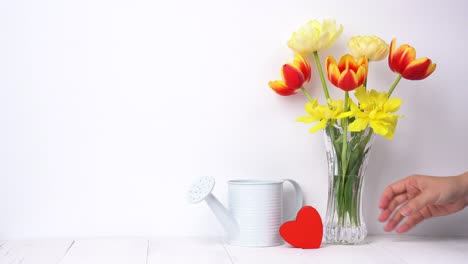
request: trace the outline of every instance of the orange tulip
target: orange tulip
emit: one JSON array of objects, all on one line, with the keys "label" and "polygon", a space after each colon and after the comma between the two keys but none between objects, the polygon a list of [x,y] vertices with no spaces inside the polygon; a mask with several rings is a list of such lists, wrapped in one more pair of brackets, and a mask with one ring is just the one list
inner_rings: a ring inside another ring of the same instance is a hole
[{"label": "orange tulip", "polygon": [[269,86],[278,94],[283,96],[287,96],[295,94],[303,85],[305,83],[309,81],[311,77],[311,67],[307,59],[298,54],[296,54],[293,62],[283,65],[281,72],[282,80],[270,81]]},{"label": "orange tulip", "polygon": [[399,47],[395,51],[396,39],[393,39],[390,45],[390,50],[388,60],[391,70],[399,74],[404,78],[410,80],[421,80],[427,77],[433,73],[436,67],[436,64],[433,64],[431,60],[427,58],[422,58],[416,59],[416,52],[414,48],[408,44],[404,44]]},{"label": "orange tulip", "polygon": [[349,91],[353,90],[358,87],[362,86],[366,78],[367,74],[368,66],[368,62],[367,58],[363,55],[357,62],[351,54],[347,54],[340,58],[339,64],[336,64],[336,60],[330,56],[325,60],[327,74],[328,78],[332,84],[341,89],[345,91]]}]

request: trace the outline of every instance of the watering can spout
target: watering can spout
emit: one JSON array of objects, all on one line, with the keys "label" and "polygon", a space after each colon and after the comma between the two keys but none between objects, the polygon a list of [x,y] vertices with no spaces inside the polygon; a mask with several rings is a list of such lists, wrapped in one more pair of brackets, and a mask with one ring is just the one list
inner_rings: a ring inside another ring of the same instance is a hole
[{"label": "watering can spout", "polygon": [[230,238],[233,239],[239,235],[239,228],[238,224],[236,220],[231,213],[211,192],[213,188],[215,183],[214,178],[210,177],[203,177],[193,184],[188,194],[188,198],[189,202],[193,203],[197,203],[201,201],[205,200],[208,205],[218,220],[222,225]]}]

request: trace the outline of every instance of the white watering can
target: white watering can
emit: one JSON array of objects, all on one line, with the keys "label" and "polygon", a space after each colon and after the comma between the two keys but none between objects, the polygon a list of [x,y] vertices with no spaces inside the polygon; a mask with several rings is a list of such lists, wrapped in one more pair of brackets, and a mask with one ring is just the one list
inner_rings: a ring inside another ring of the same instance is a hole
[{"label": "white watering can", "polygon": [[[228,243],[233,245],[246,246],[276,246],[284,243],[279,233],[279,228],[283,222],[293,219],[296,215],[298,211],[303,205],[303,194],[301,189],[297,182],[289,179],[281,180],[234,180],[228,181],[228,209],[224,207],[216,197],[211,192],[215,184],[214,178],[210,177],[203,177],[193,184],[188,193],[188,200],[192,203],[196,203],[205,200],[226,231],[228,236]],[[283,218],[283,184],[286,180],[293,185],[296,195],[296,202],[295,209],[290,216]]]}]

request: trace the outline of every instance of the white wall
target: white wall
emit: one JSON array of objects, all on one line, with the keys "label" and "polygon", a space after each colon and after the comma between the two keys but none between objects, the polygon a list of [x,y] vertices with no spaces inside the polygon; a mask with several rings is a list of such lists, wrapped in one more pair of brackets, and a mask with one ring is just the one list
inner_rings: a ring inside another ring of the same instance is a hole
[{"label": "white wall", "polygon": [[[466,66],[467,4],[463,1],[380,1],[366,0],[344,1],[331,0],[249,1],[182,0],[168,1],[133,0],[43,1],[0,1],[0,238],[43,237],[183,235],[219,235],[223,231],[205,204],[189,205],[185,203],[185,188],[197,177],[207,175],[216,176],[215,194],[225,202],[227,180],[235,178],[293,178],[300,182],[306,193],[306,202],[325,214],[327,190],[327,172],[322,133],[309,135],[307,125],[294,122],[295,118],[303,114],[304,96],[279,97],[268,88],[268,81],[278,78],[280,66],[293,57],[286,44],[291,33],[308,20],[334,17],[346,28],[334,48],[322,52],[322,56],[344,54],[350,35],[376,34],[388,41],[397,36],[398,44],[409,43],[416,47],[419,56],[429,56],[439,65],[436,71],[429,79],[417,82],[402,81],[394,94],[405,100],[400,112],[406,116],[399,124],[394,141],[377,138],[372,153],[365,190],[364,212],[371,233],[381,233],[383,226],[376,221],[378,196],[387,184],[412,173],[439,175],[457,174],[467,170],[468,95]],[[425,222],[412,232],[417,234],[468,235],[468,210],[458,214]],[[384,61],[372,66],[369,86],[387,90],[394,77]],[[312,94],[323,99],[318,77],[316,71],[308,88]],[[335,97],[343,93],[330,87]]]}]

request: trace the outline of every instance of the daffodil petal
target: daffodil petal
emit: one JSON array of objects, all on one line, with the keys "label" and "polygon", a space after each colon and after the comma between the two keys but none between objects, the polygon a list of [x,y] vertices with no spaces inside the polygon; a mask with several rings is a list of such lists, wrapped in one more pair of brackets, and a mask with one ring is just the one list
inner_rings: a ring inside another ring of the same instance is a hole
[{"label": "daffodil petal", "polygon": [[387,100],[384,105],[384,111],[387,112],[394,112],[398,111],[398,110],[402,103],[402,100],[399,98],[391,98]]},{"label": "daffodil petal", "polygon": [[356,132],[364,130],[368,125],[369,123],[369,119],[363,118],[358,118],[350,124],[349,125],[348,130],[352,132]]},{"label": "daffodil petal", "polygon": [[369,123],[375,133],[380,135],[385,136],[388,132],[389,131],[388,124],[387,122],[379,121],[372,121],[372,119]]},{"label": "daffodil petal", "polygon": [[334,117],[336,119],[340,119],[352,116],[353,114],[353,112],[349,111],[348,112],[344,112],[339,114]]},{"label": "daffodil petal", "polygon": [[328,120],[327,119],[323,119],[308,131],[311,133],[314,133],[320,130],[325,128],[327,124]]},{"label": "daffodil petal", "polygon": [[316,122],[320,120],[320,118],[318,118],[311,116],[303,116],[298,118],[297,117],[296,122],[311,123]]}]

